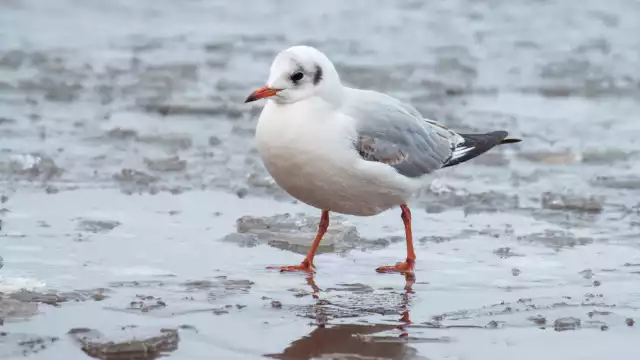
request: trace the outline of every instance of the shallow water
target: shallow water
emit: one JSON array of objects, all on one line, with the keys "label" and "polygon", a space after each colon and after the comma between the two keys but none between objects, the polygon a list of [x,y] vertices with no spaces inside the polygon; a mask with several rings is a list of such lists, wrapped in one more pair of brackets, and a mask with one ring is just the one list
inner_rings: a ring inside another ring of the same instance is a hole
[{"label": "shallow water", "polygon": [[[540,359],[632,359],[640,305],[637,287],[640,259],[640,145],[640,77],[636,71],[640,60],[640,7],[636,1],[453,1],[434,3],[411,1],[331,1],[310,5],[292,1],[258,2],[251,5],[197,1],[180,2],[72,1],[45,2],[0,0],[0,309],[0,354],[3,358],[86,359],[84,351],[108,358],[154,358],[164,352],[169,358],[280,359]],[[399,213],[393,210],[372,218],[332,217],[333,232],[322,245],[314,278],[266,271],[265,266],[298,263],[309,245],[319,213],[285,195],[266,174],[253,145],[253,130],[262,104],[242,104],[247,94],[265,81],[271,59],[281,48],[302,43],[318,46],[332,58],[347,84],[385,91],[412,103],[423,113],[461,131],[506,130],[525,141],[496,149],[464,165],[440,171],[412,204],[418,258],[416,281],[407,292],[403,276],[375,274],[374,267],[402,260],[405,251]],[[134,338],[145,340],[126,349],[102,344]]]}]

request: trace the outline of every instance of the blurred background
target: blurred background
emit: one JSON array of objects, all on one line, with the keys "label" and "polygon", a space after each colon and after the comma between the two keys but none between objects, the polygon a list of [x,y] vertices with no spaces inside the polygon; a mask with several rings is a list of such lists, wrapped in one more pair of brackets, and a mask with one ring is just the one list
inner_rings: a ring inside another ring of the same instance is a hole
[{"label": "blurred background", "polygon": [[[175,326],[201,321],[199,333],[181,328],[149,341],[191,339],[171,356],[186,359],[215,355],[228,359],[253,359],[267,353],[282,359],[322,358],[367,359],[371,356],[394,359],[515,359],[594,359],[606,356],[628,359],[640,298],[637,290],[640,225],[640,3],[634,0],[584,1],[539,0],[361,1],[262,1],[0,0],[0,268],[0,327],[14,326],[7,337],[0,336],[0,355],[46,358],[86,358],[63,334],[76,327],[118,333],[123,326]],[[333,60],[346,85],[385,92],[415,106],[424,115],[459,131],[506,130],[524,142],[495,149],[461,166],[441,171],[414,202],[420,244],[417,291],[407,299],[402,278],[376,276],[375,264],[399,260],[405,253],[398,213],[388,213],[377,219],[343,219],[316,264],[329,301],[319,314],[305,279],[263,272],[264,265],[298,262],[319,217],[315,210],[297,203],[274,184],[256,153],[252,137],[263,102],[243,104],[247,94],[265,83],[272,59],[281,49],[300,44],[316,46]],[[410,299],[418,310],[416,327],[400,330],[385,322],[406,310]],[[69,291],[86,302],[78,308],[51,309],[42,303],[59,303]],[[250,347],[231,329],[247,329],[245,336],[255,336]],[[384,334],[365,341],[352,340],[352,334]],[[207,312],[178,318],[170,300],[186,313]],[[333,323],[337,328],[307,328],[307,323]],[[578,330],[561,340],[553,330],[565,329]],[[94,303],[95,296],[108,296],[113,303]],[[477,326],[479,330],[459,331],[455,325]],[[171,274],[172,286],[155,286]],[[408,330],[409,341],[396,342]],[[87,311],[80,322],[75,311]],[[493,336],[487,328],[505,330]],[[345,276],[345,263],[355,268]],[[148,280],[143,295],[138,286]],[[65,337],[63,345],[50,339]]]}]

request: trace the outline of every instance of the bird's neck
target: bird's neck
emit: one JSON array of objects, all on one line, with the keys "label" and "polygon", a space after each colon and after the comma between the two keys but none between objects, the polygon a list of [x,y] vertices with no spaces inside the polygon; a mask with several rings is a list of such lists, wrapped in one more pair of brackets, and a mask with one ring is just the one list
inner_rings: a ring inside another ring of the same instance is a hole
[{"label": "bird's neck", "polygon": [[328,103],[334,108],[339,108],[342,104],[344,100],[345,96],[345,88],[339,83],[335,84],[328,84],[318,91],[316,96],[317,96]]}]

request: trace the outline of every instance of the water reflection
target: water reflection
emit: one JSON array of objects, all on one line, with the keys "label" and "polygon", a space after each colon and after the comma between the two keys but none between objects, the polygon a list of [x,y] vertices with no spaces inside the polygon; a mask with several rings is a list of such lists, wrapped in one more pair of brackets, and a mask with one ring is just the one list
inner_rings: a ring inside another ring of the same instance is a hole
[{"label": "water reflection", "polygon": [[[351,323],[347,324],[327,325],[322,321],[318,320],[318,326],[310,333],[293,342],[279,354],[267,354],[263,356],[275,359],[298,360],[315,358],[324,359],[396,359],[400,360],[421,359],[418,355],[416,350],[407,344],[408,336],[407,327],[411,324],[410,315],[410,299],[413,292],[412,287],[415,281],[415,277],[405,276],[405,290],[398,299],[400,312],[399,324],[369,324],[365,323],[357,324]],[[312,275],[306,280],[312,288],[316,299],[320,290],[316,284],[314,279]],[[389,335],[379,335],[387,331]]]}]

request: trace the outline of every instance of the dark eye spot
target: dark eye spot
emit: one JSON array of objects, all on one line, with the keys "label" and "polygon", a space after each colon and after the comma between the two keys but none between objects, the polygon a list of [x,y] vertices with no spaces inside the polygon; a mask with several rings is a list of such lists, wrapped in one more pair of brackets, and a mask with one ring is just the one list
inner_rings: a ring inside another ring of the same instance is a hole
[{"label": "dark eye spot", "polygon": [[315,68],[315,73],[313,79],[313,81],[314,85],[318,85],[318,83],[322,80],[323,76],[323,72],[321,67],[318,65],[316,65]]},{"label": "dark eye spot", "polygon": [[290,79],[295,83],[301,80],[304,76],[305,75],[301,72],[296,72],[290,76]]}]

